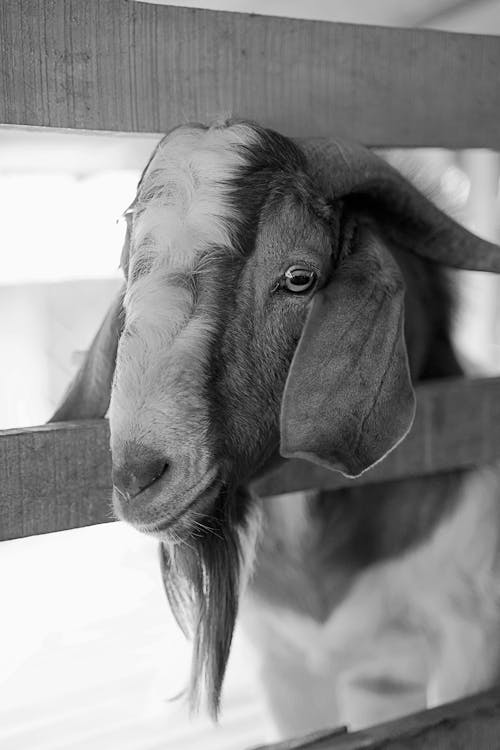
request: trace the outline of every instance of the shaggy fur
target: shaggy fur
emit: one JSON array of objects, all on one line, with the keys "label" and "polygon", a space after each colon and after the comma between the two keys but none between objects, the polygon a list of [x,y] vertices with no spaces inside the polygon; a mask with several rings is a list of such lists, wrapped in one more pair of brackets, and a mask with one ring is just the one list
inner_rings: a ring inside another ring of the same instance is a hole
[{"label": "shaggy fur", "polygon": [[[264,634],[262,648],[275,644],[274,657],[284,656],[285,674],[271,668],[268,680],[292,688],[293,657],[282,647],[279,623],[296,618],[325,645],[315,669],[335,646],[327,636],[357,632],[349,616],[370,622],[370,601],[375,601],[374,613],[384,612],[384,592],[359,606],[356,592],[384,582],[391,593],[399,580],[403,605],[409,605],[403,594],[423,564],[418,552],[445,530],[447,521],[465,530],[469,509],[461,494],[462,476],[458,474],[310,495],[288,519],[283,504],[262,503],[245,489],[254,477],[279,462],[282,398],[303,331],[317,300],[348,276],[342,299],[354,295],[356,318],[337,342],[344,355],[331,362],[349,378],[359,346],[347,347],[345,337],[373,339],[382,348],[390,337],[374,326],[356,296],[367,277],[383,273],[382,261],[363,268],[367,243],[378,243],[381,258],[393,257],[406,283],[405,341],[413,381],[461,373],[449,339],[450,297],[442,270],[419,256],[448,241],[444,257],[453,260],[453,243],[458,237],[458,264],[466,257],[470,266],[471,237],[446,220],[403,182],[359,147],[332,145],[329,153],[340,162],[314,164],[312,153],[278,134],[249,123],[226,121],[211,128],[186,125],[171,132],[161,143],[147,167],[134,202],[127,213],[128,239],[121,261],[127,277],[124,329],[119,343],[110,412],[111,442],[116,489],[114,497],[116,515],[162,541],[161,559],[166,591],[181,626],[194,638],[190,704],[197,707],[204,684],[212,716],[216,716],[240,596],[248,579],[263,623],[267,615],[279,626]],[[306,294],[293,294],[284,283],[285,272],[293,266],[310,270],[316,283]],[[376,289],[383,310],[398,304],[396,319],[401,323],[402,297],[383,284]],[[318,391],[303,393],[305,417],[312,427],[326,415],[317,413]],[[463,575],[457,563],[442,603],[452,602]],[[375,437],[386,429],[381,410],[368,409]],[[497,552],[494,530],[481,580],[490,582],[489,569]],[[374,373],[367,366],[357,368],[354,388],[365,387]],[[360,685],[384,685],[384,674],[360,675]],[[337,166],[341,185],[351,186],[340,200],[330,177]],[[479,267],[493,267],[498,261],[484,244]],[[311,681],[324,697],[336,684],[332,674],[325,683]],[[418,562],[398,579],[399,561],[414,559]],[[290,719],[297,720],[305,702],[303,689]],[[376,321],[378,313],[376,296],[369,300]],[[341,415],[348,430],[353,411]],[[275,705],[286,713],[286,703],[278,697]],[[71,402],[82,392],[80,380]],[[492,498],[484,500],[490,514]],[[354,597],[356,607],[344,609]],[[364,421],[356,429],[362,437]],[[391,571],[377,578],[380,569]]]},{"label": "shaggy fur", "polygon": [[[200,683],[204,682],[212,715],[218,715],[222,683],[238,607],[241,565],[251,568],[256,545],[243,545],[251,507],[259,507],[241,487],[277,457],[281,395],[307,310],[304,300],[277,293],[267,298],[274,280],[293,262],[313,264],[323,285],[339,261],[341,227],[352,214],[367,222],[368,212],[359,197],[353,205],[330,206],[313,185],[300,150],[287,139],[259,128],[237,125],[221,131],[181,129],[168,136],[147,167],[133,208],[125,330],[119,349],[111,412],[113,460],[119,462],[121,442],[132,439],[161,449],[172,463],[168,495],[155,497],[154,514],[141,504],[143,520],[170,518],[167,509],[185,504],[175,492],[193,472],[181,454],[185,445],[198,459],[195,477],[214,468],[220,485],[215,499],[175,525],[156,522],[151,531],[164,536],[162,557],[166,592],[181,624],[194,638],[190,698],[193,708],[200,700]],[[407,301],[407,338],[413,378],[453,371],[453,358],[441,365],[431,356],[436,340],[447,341],[448,305],[444,280],[430,263],[394,250],[411,288]],[[341,591],[346,592],[356,572],[392,553],[376,547],[376,538],[391,512],[390,501],[386,514],[381,496],[375,517],[365,502],[346,505],[344,525],[328,523],[331,533],[321,559],[341,533],[344,541],[335,553]],[[400,551],[417,542],[447,511],[437,501],[432,514],[412,512],[408,502]],[[265,595],[262,585],[274,586],[273,564],[267,571],[265,560],[272,533],[264,543],[253,588]],[[320,518],[328,508],[338,520],[338,502],[312,505]],[[314,615],[324,618],[337,600],[328,598]],[[120,506],[118,514],[140,526],[127,507]],[[235,150],[232,127],[240,133]],[[212,138],[215,142],[214,153],[205,150]],[[213,155],[224,158],[214,166]]]}]

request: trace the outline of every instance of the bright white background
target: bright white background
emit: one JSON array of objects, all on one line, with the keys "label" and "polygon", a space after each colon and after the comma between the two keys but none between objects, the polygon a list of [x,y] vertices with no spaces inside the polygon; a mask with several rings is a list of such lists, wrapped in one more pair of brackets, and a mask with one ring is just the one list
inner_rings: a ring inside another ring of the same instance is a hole
[{"label": "bright white background", "polygon": [[[189,647],[177,629],[165,601],[159,577],[155,544],[120,523],[0,544],[1,639],[0,644],[0,747],[4,750],[211,750],[236,750],[265,741],[270,728],[255,677],[255,657],[240,633],[235,640],[225,694],[222,728],[214,728],[204,715],[189,723],[183,701],[168,702],[184,686],[189,666]],[[5,365],[0,369],[0,428],[39,423],[47,419],[75,369],[119,282],[118,264],[124,227],[115,221],[131,201],[140,171],[158,137],[144,137],[42,133],[4,128],[0,130],[0,199],[3,238],[0,247],[0,347]],[[332,20],[400,25],[419,25],[491,33],[500,31],[500,2],[454,2],[450,0],[280,0],[205,0],[180,4]],[[458,160],[440,151],[427,158],[453,192],[464,222],[485,236],[498,239],[498,157],[487,152],[462,154]],[[484,276],[467,277],[457,335],[463,351],[493,371],[500,362],[497,329],[498,281]]]},{"label": "bright white background", "polygon": [[185,700],[170,700],[184,690],[189,671],[190,649],[174,621],[162,591],[155,544],[123,524],[119,523],[0,544],[1,643],[0,648],[0,747],[4,750],[185,750],[235,750],[265,742],[270,725],[258,693],[255,672],[255,656],[239,632],[233,647],[225,689],[224,716],[218,728],[203,714],[189,721]]}]

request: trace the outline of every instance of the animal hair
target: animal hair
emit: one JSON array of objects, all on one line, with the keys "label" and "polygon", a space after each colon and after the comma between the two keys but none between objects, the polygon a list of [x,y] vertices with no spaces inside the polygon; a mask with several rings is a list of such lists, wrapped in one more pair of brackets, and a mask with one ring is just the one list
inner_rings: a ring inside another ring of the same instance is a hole
[{"label": "animal hair", "polygon": [[[160,548],[160,560],[165,592],[177,622],[185,635],[193,640],[191,674],[188,691],[191,711],[196,711],[200,705],[202,683],[208,698],[208,709],[214,719],[218,717],[222,686],[236,622],[240,589],[240,577],[245,565],[250,565],[256,541],[254,528],[252,533],[251,523],[241,519],[246,513],[248,497],[243,497],[231,497],[231,503],[225,494],[221,494],[211,515],[195,526],[190,538],[180,543],[161,543]],[[243,537],[247,530],[250,534],[251,551],[243,558]]]},{"label": "animal hair", "polygon": [[[88,416],[108,403],[115,350],[116,360],[110,407],[111,446],[116,483],[134,477],[135,486],[113,494],[117,516],[161,540],[161,564],[166,593],[180,626],[194,641],[189,691],[191,707],[196,709],[205,693],[212,716],[218,716],[224,676],[242,591],[259,601],[264,646],[289,636],[283,625],[292,615],[318,635],[319,645],[330,631],[349,640],[352,623],[343,611],[353,612],[357,628],[370,618],[357,618],[359,589],[372,601],[371,576],[389,587],[389,600],[398,586],[405,613],[413,606],[406,582],[425,567],[418,553],[432,543],[439,561],[439,533],[449,547],[446,523],[455,524],[465,538],[474,509],[464,496],[469,474],[461,472],[307,494],[285,519],[285,501],[257,498],[248,488],[252,480],[290,456],[307,457],[352,475],[373,466],[408,433],[414,409],[413,382],[462,374],[450,337],[454,295],[445,271],[430,258],[469,268],[472,248],[477,269],[500,270],[496,253],[436,210],[397,173],[361,147],[333,141],[320,146],[296,142],[253,123],[229,119],[213,126],[189,125],[174,129],[161,141],[144,171],[135,200],[127,211],[127,236],[121,262],[127,282],[123,301],[108,314],[61,413],[68,419],[80,395],[87,404],[77,412]],[[458,562],[447,569],[449,586],[439,603],[471,600],[494,588],[487,568],[495,552],[496,527],[489,536],[486,565],[481,558],[481,590],[468,591],[475,569],[464,577]],[[308,298],[288,294],[284,272],[307,261],[318,284]],[[482,500],[485,520],[493,511],[492,478]],[[402,577],[384,572],[393,561],[409,561]],[[150,457],[153,473],[136,488]],[[385,593],[375,605],[381,625]]]}]

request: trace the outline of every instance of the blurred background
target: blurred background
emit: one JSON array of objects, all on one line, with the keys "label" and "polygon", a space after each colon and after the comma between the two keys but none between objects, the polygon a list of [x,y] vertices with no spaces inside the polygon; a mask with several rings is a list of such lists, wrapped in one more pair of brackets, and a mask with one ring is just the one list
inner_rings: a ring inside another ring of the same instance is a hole
[{"label": "blurred background", "polygon": [[[215,729],[203,714],[190,723],[183,700],[168,700],[181,692],[188,676],[190,651],[173,620],[163,596],[154,543],[119,523],[0,544],[0,596],[2,604],[2,645],[0,649],[0,745],[3,750],[107,749],[192,748],[237,750],[272,738],[272,727],[259,697],[254,655],[239,632],[232,655],[221,726]],[[40,424],[49,418],[76,369],[121,279],[118,266],[124,231],[121,215],[133,199],[140,172],[160,136],[60,133],[2,127],[0,131],[0,204],[2,208],[2,242],[0,250],[0,344],[4,365],[0,370],[0,429]],[[400,26],[424,26],[459,32],[500,34],[500,2],[496,0],[308,0],[196,0],[176,1],[178,5],[348,22]],[[455,216],[476,233],[494,241],[500,240],[499,207],[500,156],[488,151],[449,152],[439,149],[426,149],[410,154],[424,184],[437,185]],[[462,354],[483,372],[500,372],[499,279],[482,274],[455,274],[459,298],[455,338]]]}]

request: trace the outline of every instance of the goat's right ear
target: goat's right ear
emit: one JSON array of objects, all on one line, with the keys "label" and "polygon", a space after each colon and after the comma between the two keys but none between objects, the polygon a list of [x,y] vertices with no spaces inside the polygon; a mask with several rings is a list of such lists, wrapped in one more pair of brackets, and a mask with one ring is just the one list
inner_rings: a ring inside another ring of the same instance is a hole
[{"label": "goat's right ear", "polygon": [[348,254],[340,263],[327,286],[315,294],[290,369],[283,396],[281,418],[281,454],[288,458],[303,458],[331,469],[336,469],[348,476],[357,476],[379,461],[405,437],[414,420],[415,399],[410,377],[404,334],[404,282],[398,267],[383,243],[366,227],[360,226],[356,231]]},{"label": "goat's right ear", "polygon": [[105,417],[109,406],[118,342],[121,334],[123,322],[123,301],[124,289],[122,289],[108,311],[92,343],[83,363],[74,379],[70,385],[63,401],[49,421],[52,422]]}]

